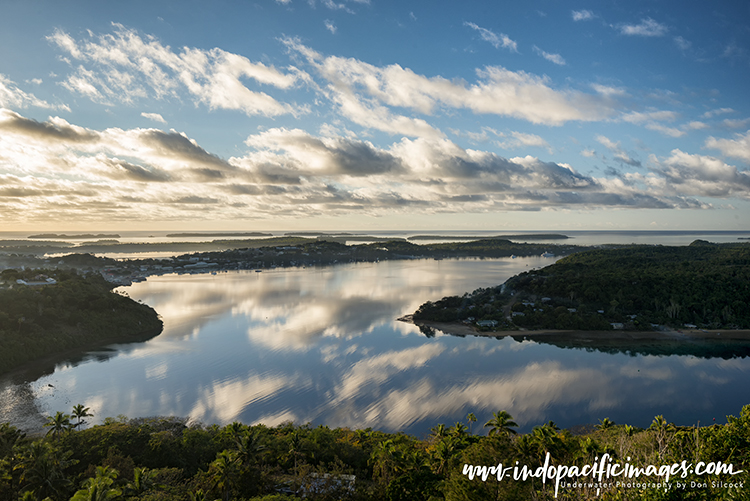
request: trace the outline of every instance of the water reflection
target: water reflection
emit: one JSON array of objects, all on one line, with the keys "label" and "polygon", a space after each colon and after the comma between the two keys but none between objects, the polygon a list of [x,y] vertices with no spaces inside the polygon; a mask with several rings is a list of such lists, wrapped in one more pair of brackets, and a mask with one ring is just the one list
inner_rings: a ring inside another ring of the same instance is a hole
[{"label": "water reflection", "polygon": [[500,283],[522,270],[548,264],[550,259],[532,258],[510,260],[436,261],[430,260],[355,264],[336,267],[155,277],[124,289],[133,297],[154,306],[164,318],[164,334],[145,343],[115,347],[115,356],[98,361],[93,355],[75,364],[61,364],[53,373],[25,383],[0,381],[3,398],[0,421],[13,416],[15,423],[38,422],[27,419],[34,408],[47,415],[81,402],[95,411],[97,420],[121,414],[129,416],[178,415],[209,423],[247,422],[273,425],[288,421],[425,433],[438,422],[450,424],[474,412],[481,421],[500,409],[508,410],[524,430],[551,419],[564,426],[596,422],[603,417],[646,427],[657,413],[684,425],[736,413],[750,398],[746,383],[750,360],[706,358],[567,349],[518,338],[452,337],[439,332],[427,339],[416,326],[394,320],[428,300]]}]

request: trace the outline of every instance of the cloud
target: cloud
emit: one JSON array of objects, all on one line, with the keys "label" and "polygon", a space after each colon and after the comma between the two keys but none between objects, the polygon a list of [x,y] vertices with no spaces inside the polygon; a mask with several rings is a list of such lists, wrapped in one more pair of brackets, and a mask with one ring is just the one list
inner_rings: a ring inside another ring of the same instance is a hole
[{"label": "cloud", "polygon": [[135,31],[114,23],[114,32],[78,41],[59,29],[47,37],[48,41],[81,63],[61,84],[68,89],[101,103],[120,102],[131,103],[139,99],[150,97],[161,99],[169,97],[178,98],[184,90],[198,102],[208,105],[212,109],[230,109],[242,111],[249,115],[275,116],[303,112],[300,108],[279,101],[265,92],[250,89],[243,82],[244,78],[252,80],[257,84],[288,90],[307,77],[296,68],[288,68],[286,72],[220,49],[204,50],[184,47],[179,54],[152,37],[143,38]]},{"label": "cloud", "polygon": [[427,77],[395,64],[383,67],[378,67],[352,58],[326,57],[303,45],[297,39],[285,39],[284,43],[292,50],[306,59],[328,83],[324,90],[326,96],[336,103],[342,115],[361,125],[390,133],[437,139],[444,135],[422,119],[393,114],[386,106],[410,109],[423,114],[433,114],[441,109],[466,109],[479,114],[493,114],[518,118],[539,124],[560,125],[571,120],[592,121],[605,119],[614,113],[613,99],[572,90],[554,90],[549,79],[520,71],[515,72],[499,66],[489,66],[476,70],[477,82],[471,83],[447,79],[441,76]]},{"label": "cloud", "polygon": [[328,30],[333,34],[335,34],[337,30],[337,28],[333,22],[329,20],[325,20],[324,23],[325,26],[327,30]]},{"label": "cloud", "polygon": [[605,146],[613,155],[615,159],[621,162],[636,167],[641,167],[641,162],[633,159],[622,149],[619,142],[614,142],[605,136],[599,135],[595,138],[599,143]]},{"label": "cloud", "polygon": [[[548,142],[538,135],[518,132],[514,131],[510,133],[510,138],[497,142],[498,146],[505,149],[514,149],[524,147],[539,147],[546,148],[551,155],[552,149]],[[501,137],[506,137],[506,134],[500,134]]]},{"label": "cloud", "polygon": [[535,45],[534,44],[533,50],[539,55],[551,62],[558,65],[566,65],[564,58],[558,54],[554,54],[548,53],[544,51]]},{"label": "cloud", "polygon": [[506,48],[513,52],[518,52],[517,43],[509,38],[508,36],[502,33],[498,34],[495,33],[490,30],[483,28],[471,22],[464,22],[464,25],[469,27],[479,32],[481,39],[490,43],[497,49],[501,48]]},{"label": "cloud", "polygon": [[688,50],[691,48],[692,44],[691,42],[685,39],[681,36],[678,36],[673,39],[677,47],[684,51]]},{"label": "cloud", "polygon": [[[466,149],[445,138],[405,137],[383,148],[352,136],[342,136],[330,127],[325,135],[316,136],[300,129],[274,128],[248,136],[244,153],[225,160],[210,152],[184,133],[147,128],[91,130],[55,117],[41,123],[3,108],[0,112],[0,183],[3,208],[0,221],[41,222],[53,216],[62,224],[70,222],[202,220],[245,220],[250,213],[255,218],[273,218],[350,215],[432,214],[470,211],[478,213],[498,211],[618,207],[627,208],[702,208],[706,206],[691,196],[747,197],[747,174],[713,158],[674,153],[672,158],[651,160],[648,175],[623,171],[612,177],[596,177],[579,172],[571,165],[546,161],[529,155],[506,158],[489,151]],[[541,136],[516,131],[500,132],[490,128],[483,133],[516,148],[550,147]],[[617,160],[626,165],[640,166],[618,144],[601,135],[596,140],[612,151]],[[707,147],[730,147],[718,140]],[[736,137],[738,144],[747,137]]]},{"label": "cloud", "polygon": [[572,11],[572,19],[575,21],[585,21],[593,19],[595,16],[592,11],[586,10],[582,10],[580,11]]},{"label": "cloud", "polygon": [[706,112],[701,116],[704,118],[712,118],[719,115],[724,114],[733,113],[736,111],[731,108],[721,108],[719,109],[711,110]]},{"label": "cloud", "polygon": [[750,117],[745,119],[725,119],[720,123],[724,126],[728,128],[745,128],[750,122]]},{"label": "cloud", "polygon": [[44,141],[67,142],[78,143],[96,141],[100,140],[100,135],[95,132],[84,129],[84,128],[72,125],[63,119],[58,117],[51,118],[46,122],[39,122],[35,120],[26,118],[15,112],[5,109],[0,109],[0,129],[8,133],[20,134]]},{"label": "cloud", "polygon": [[663,176],[666,186],[676,192],[699,196],[718,197],[738,196],[750,200],[750,174],[739,170],[735,167],[713,157],[686,153],[678,149],[673,149],[669,158],[660,159],[653,155],[650,158],[651,168]]},{"label": "cloud", "polygon": [[[58,105],[53,105],[43,100],[38,98],[33,94],[22,91],[17,84],[4,75],[0,73],[0,107],[6,107],[25,108],[29,106],[48,109],[61,109],[70,112],[70,108],[66,105],[62,104]],[[41,83],[42,80],[34,79],[33,83]]]},{"label": "cloud", "polygon": [[156,113],[152,113],[142,112],[141,115],[143,117],[153,121],[162,123],[166,124],[167,123],[165,119],[163,118],[161,114]]},{"label": "cloud", "polygon": [[621,34],[631,36],[656,37],[664,36],[668,32],[668,27],[650,18],[646,18],[636,25],[630,25],[624,24],[620,26],[620,30]]},{"label": "cloud", "polygon": [[705,147],[711,149],[716,149],[721,151],[722,155],[743,160],[746,162],[750,163],[750,130],[743,134],[735,134],[734,139],[718,139],[710,136],[705,143]]}]

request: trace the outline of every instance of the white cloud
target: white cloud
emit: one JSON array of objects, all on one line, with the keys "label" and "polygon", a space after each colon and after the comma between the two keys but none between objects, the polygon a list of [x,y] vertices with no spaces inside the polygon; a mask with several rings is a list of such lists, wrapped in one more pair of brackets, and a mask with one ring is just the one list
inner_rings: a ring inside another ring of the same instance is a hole
[{"label": "white cloud", "polygon": [[[652,169],[663,175],[668,188],[681,193],[698,196],[719,197],[739,196],[750,200],[750,174],[740,171],[735,167],[713,157],[686,153],[678,149],[673,149],[669,158],[659,159],[653,154],[650,158]],[[739,150],[738,155],[743,153]]]},{"label": "white cloud", "polygon": [[337,30],[337,28],[333,22],[329,20],[325,20],[324,23],[325,26],[327,30],[328,30],[333,34],[335,34]]},{"label": "white cloud", "polygon": [[4,75],[0,73],[0,107],[7,107],[25,108],[29,106],[50,109],[60,109],[70,111],[70,108],[66,105],[53,105],[44,100],[38,98],[33,94],[25,92],[18,87],[17,84]]},{"label": "white cloud", "polygon": [[241,110],[247,114],[272,116],[302,112],[299,108],[278,101],[267,93],[249,89],[241,80],[248,77],[259,84],[287,90],[306,78],[305,74],[290,66],[286,72],[219,49],[205,50],[185,48],[179,54],[151,37],[143,38],[135,31],[114,23],[115,32],[78,41],[58,29],[46,39],[82,63],[62,83],[68,89],[100,102],[120,101],[130,103],[137,99],[152,96],[156,98],[178,97],[180,89],[185,89],[199,102],[205,103],[212,109],[219,108]]},{"label": "white cloud", "polygon": [[655,37],[663,36],[668,32],[668,27],[650,18],[646,18],[636,25],[620,25],[620,32],[624,35],[634,36]]},{"label": "white cloud", "polygon": [[598,93],[606,97],[620,97],[627,96],[627,92],[625,89],[617,87],[601,85],[602,84],[591,84],[591,88],[595,90]]},{"label": "white cloud", "polygon": [[673,39],[678,48],[679,48],[684,51],[690,49],[692,45],[692,43],[681,36],[678,36]]},{"label": "white cloud", "polygon": [[595,17],[593,13],[594,12],[592,12],[588,10],[582,10],[580,11],[572,11],[572,17],[574,21],[584,21],[593,19]]},{"label": "white cloud", "polygon": [[[627,172],[615,179],[597,178],[579,172],[571,165],[546,162],[529,155],[507,159],[488,151],[465,149],[445,138],[403,138],[384,149],[355,137],[341,137],[330,127],[326,136],[316,136],[299,129],[274,128],[247,137],[245,154],[226,159],[213,155],[184,133],[149,128],[93,130],[81,127],[55,116],[41,123],[4,108],[0,113],[0,192],[4,205],[0,220],[33,223],[50,219],[52,213],[61,224],[129,220],[245,220],[250,213],[257,218],[365,214],[377,216],[401,213],[426,214],[473,211],[478,213],[502,210],[536,210],[559,207],[576,208],[626,207],[633,208],[689,208],[704,207],[689,195],[745,196],[740,190],[747,175],[719,161],[700,157],[703,164],[720,166],[711,170],[723,173],[722,184],[699,177],[707,172],[694,167],[680,180],[683,159],[655,160],[650,176]],[[512,142],[520,148],[549,147],[545,140],[534,134],[488,130],[487,134]],[[619,145],[602,135],[596,139],[612,151],[616,159],[626,164],[638,165]]]},{"label": "white cloud", "polygon": [[[510,133],[510,138],[502,141],[497,142],[498,146],[505,149],[511,149],[525,147],[539,147],[546,148],[551,155],[552,149],[548,142],[538,135],[514,131]],[[505,134],[500,134],[501,136],[505,136]]]},{"label": "white cloud", "polygon": [[750,124],[750,117],[745,119],[725,119],[721,122],[724,127],[738,129],[747,127],[748,124]]},{"label": "white cloud", "polygon": [[705,143],[705,148],[718,149],[725,156],[736,158],[743,160],[750,163],[750,131],[748,131],[744,134],[735,134],[734,139],[718,139],[710,136]]},{"label": "white cloud", "polygon": [[637,160],[632,159],[629,154],[622,149],[619,141],[615,142],[602,135],[597,135],[596,139],[599,143],[605,146],[613,155],[616,160],[635,167],[641,166],[641,162]]},{"label": "white cloud", "polygon": [[689,130],[699,130],[709,128],[709,125],[703,122],[699,121],[692,121],[682,126],[684,129]]},{"label": "white cloud", "polygon": [[167,123],[165,119],[163,118],[161,114],[156,113],[152,113],[142,112],[141,115],[143,117],[153,121],[162,123],[166,124]]},{"label": "white cloud", "polygon": [[558,65],[567,65],[564,59],[561,55],[548,53],[544,51],[535,45],[534,44],[533,50],[539,55],[551,62]]},{"label": "white cloud", "polygon": [[424,134],[434,138],[443,135],[421,119],[395,115],[382,105],[407,108],[426,114],[433,114],[438,107],[468,109],[476,113],[510,116],[541,124],[559,125],[572,120],[590,121],[603,119],[612,115],[611,101],[598,96],[571,90],[555,90],[549,79],[520,71],[514,72],[498,66],[491,66],[476,70],[478,81],[472,84],[447,79],[440,76],[430,77],[420,75],[398,65],[379,67],[351,58],[325,57],[292,39],[283,40],[291,49],[305,57],[328,83],[325,91],[346,117],[362,125],[379,129],[392,134],[399,133],[412,136]]},{"label": "white cloud", "polygon": [[506,48],[514,52],[518,52],[517,43],[504,34],[503,33],[497,34],[490,30],[481,27],[471,22],[464,22],[464,25],[469,27],[479,32],[481,39],[490,43],[497,49],[501,48]]},{"label": "white cloud", "polygon": [[596,155],[596,151],[591,149],[585,149],[580,152],[580,154],[583,156],[589,158],[595,157]]},{"label": "white cloud", "polygon": [[704,118],[712,118],[719,115],[724,114],[733,113],[736,111],[731,108],[721,108],[719,109],[711,110],[706,112],[701,116]]}]

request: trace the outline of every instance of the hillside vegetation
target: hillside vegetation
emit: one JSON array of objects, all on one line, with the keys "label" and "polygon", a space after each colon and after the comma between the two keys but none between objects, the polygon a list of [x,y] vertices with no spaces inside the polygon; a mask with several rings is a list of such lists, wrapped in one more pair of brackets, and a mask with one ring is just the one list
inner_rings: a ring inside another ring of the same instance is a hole
[{"label": "hillside vegetation", "polygon": [[699,328],[721,329],[750,328],[750,244],[728,244],[718,245],[697,241],[689,246],[675,247],[642,245],[609,249],[591,250],[570,255],[543,269],[526,272],[511,278],[503,285],[423,304],[413,316],[414,320],[447,322],[495,320],[500,328],[603,330],[615,328],[650,330],[666,327],[693,326]]},{"label": "hillside vegetation", "polygon": [[[0,292],[0,374],[24,363],[72,349],[98,345],[107,342],[122,342],[147,339],[161,332],[162,322],[153,308],[111,291],[113,285],[107,282],[99,274],[80,275],[73,271],[19,271],[10,268],[0,274],[6,284]],[[29,286],[17,284],[18,279],[35,280],[40,281],[50,277],[57,283],[41,286]]]}]

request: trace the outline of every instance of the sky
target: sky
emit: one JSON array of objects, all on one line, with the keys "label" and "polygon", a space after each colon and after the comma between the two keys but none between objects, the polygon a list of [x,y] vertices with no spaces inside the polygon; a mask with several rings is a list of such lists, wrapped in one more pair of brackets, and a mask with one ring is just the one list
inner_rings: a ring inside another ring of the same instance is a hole
[{"label": "sky", "polygon": [[184,229],[203,230],[579,230],[583,229],[750,230],[750,3],[743,1],[691,2],[669,0],[474,2],[366,0],[151,1],[55,1],[5,0],[0,6],[0,228],[7,231]]}]

